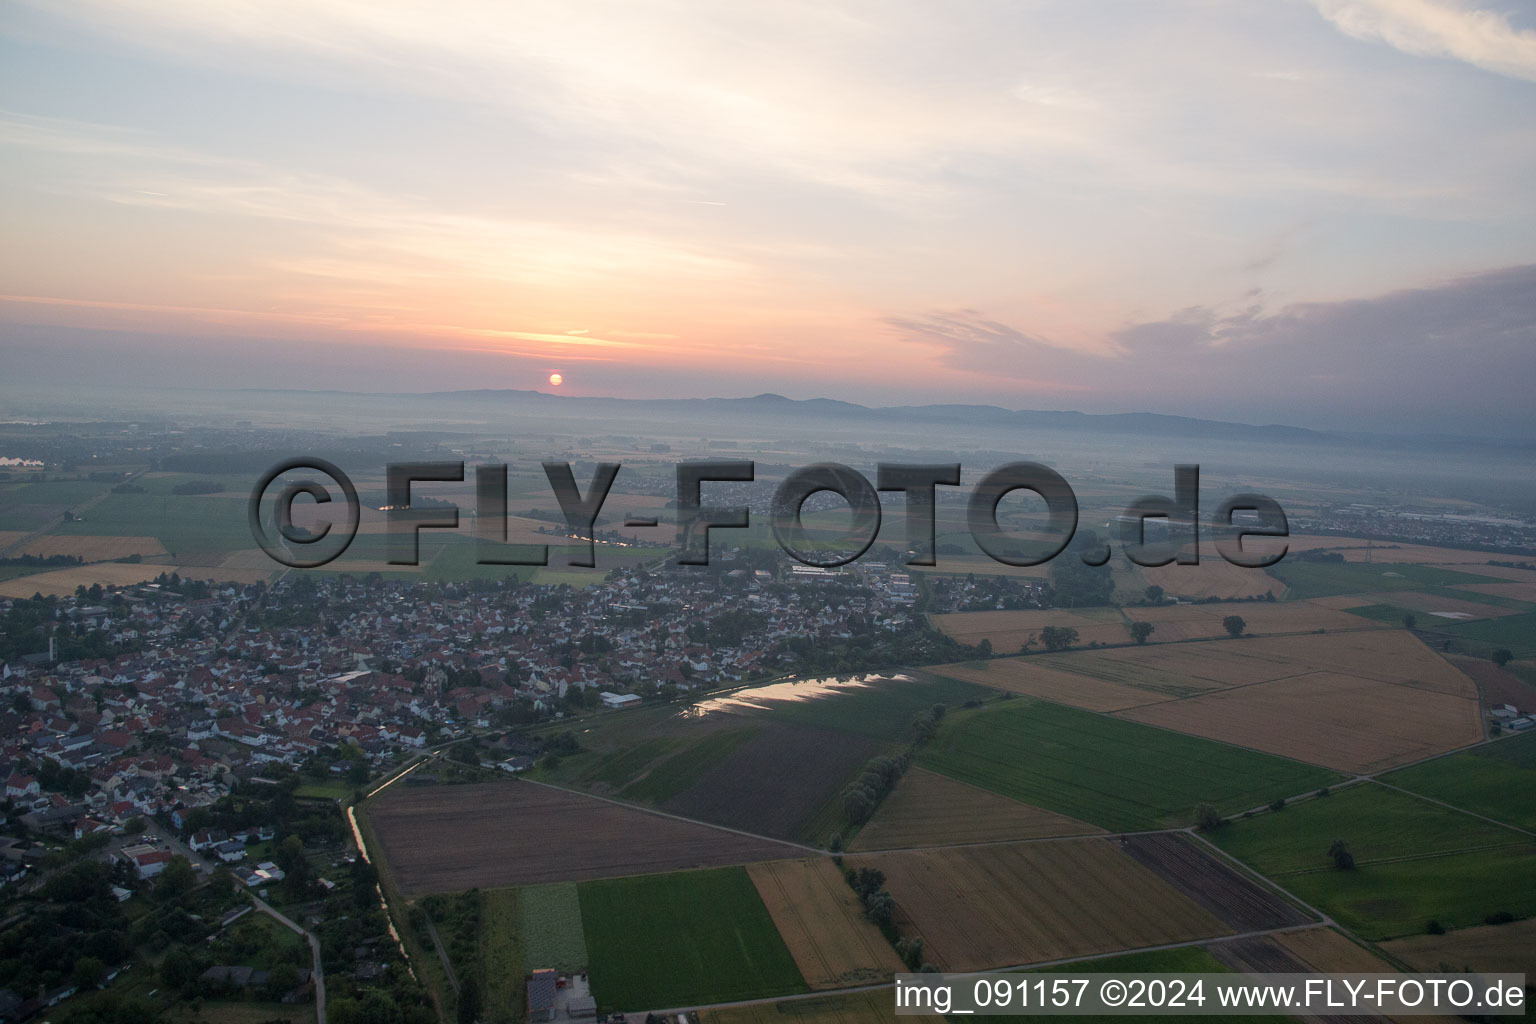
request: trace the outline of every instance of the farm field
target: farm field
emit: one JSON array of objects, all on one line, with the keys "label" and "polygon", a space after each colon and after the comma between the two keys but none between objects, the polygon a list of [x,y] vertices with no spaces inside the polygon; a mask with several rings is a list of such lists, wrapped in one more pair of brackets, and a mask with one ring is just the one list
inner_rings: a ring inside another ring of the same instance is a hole
[{"label": "farm field", "polygon": [[1394,772],[1384,777],[1381,781],[1527,830],[1536,831],[1536,733],[1526,733]]},{"label": "farm field", "polygon": [[[1395,612],[1395,622],[1401,622],[1404,614],[1412,614],[1427,626],[1471,619],[1493,618],[1519,613],[1521,606],[1496,604],[1485,595],[1481,600],[1470,592],[1459,594],[1458,588],[1435,591],[1397,591],[1371,596]],[[1351,613],[1360,614],[1354,609],[1350,609]]]},{"label": "farm field", "polygon": [[1280,933],[1273,936],[1275,941],[1317,971],[1329,973],[1391,973],[1395,970],[1388,963],[1333,928],[1321,927],[1312,929]]},{"label": "farm field", "polygon": [[[823,806],[836,799],[845,783],[883,747],[867,737],[769,720],[750,731],[747,738],[714,762],[698,767],[687,784],[659,805],[671,813],[779,838],[825,839],[815,831],[815,820]],[[682,754],[660,764],[658,772],[688,755]],[[645,779],[624,791],[628,796]]]},{"label": "farm field", "polygon": [[582,920],[590,956],[589,974],[599,1008],[633,1011],[748,999],[808,991],[805,983],[744,867],[723,868],[586,882],[579,887]]},{"label": "farm field", "polygon": [[[1116,711],[1171,698],[1154,690],[1070,670],[1078,663],[1073,652],[1065,655],[1032,655],[957,663],[931,667],[930,671],[953,678],[1021,695],[1036,697],[1093,711]],[[1098,656],[1098,652],[1080,652],[1086,657]]]},{"label": "farm field", "polygon": [[1501,667],[1485,659],[1456,655],[1447,655],[1447,660],[1456,668],[1473,679],[1485,706],[1511,704],[1525,712],[1536,712],[1536,685],[1522,678],[1507,667]]},{"label": "farm field", "polygon": [[[959,663],[930,669],[948,676],[1096,711],[1121,711],[1238,686],[1269,682],[1316,671],[1343,669],[1374,679],[1473,698],[1476,692],[1467,677],[1407,633],[1394,629],[1295,637],[1262,637],[1233,642],[1134,645],[1102,650],[1082,650]],[[1445,710],[1430,700],[1430,713]]]},{"label": "farm field", "polygon": [[1167,595],[1193,599],[1214,598],[1227,599],[1253,597],[1272,593],[1277,600],[1286,597],[1287,589],[1284,583],[1260,569],[1245,568],[1232,564],[1220,556],[1213,544],[1202,545],[1201,561],[1195,565],[1171,564],[1159,567],[1141,567],[1140,571],[1147,584],[1161,586]]},{"label": "farm field", "polygon": [[1429,566],[1442,565],[1461,565],[1472,571],[1485,571],[1492,575],[1500,568],[1485,565],[1488,560],[1499,556],[1472,550],[1410,544],[1387,543],[1360,538],[1297,535],[1288,538],[1290,552],[1321,550],[1339,553],[1348,563],[1365,563],[1369,557],[1371,563],[1412,563]]},{"label": "farm field", "polygon": [[568,882],[525,887],[518,893],[520,930],[524,959],[533,969],[550,967],[569,972],[584,970],[588,963],[577,884]]},{"label": "farm field", "polygon": [[219,571],[194,567],[144,563],[138,564],[106,562],[41,572],[0,581],[0,598],[27,598],[38,592],[46,596],[72,595],[77,587],[98,584],[105,586],[129,586],[150,581],[163,573],[179,573],[186,579],[213,579],[230,582],[253,582],[266,579],[271,575],[270,571],[233,570]]},{"label": "farm field", "polygon": [[913,716],[940,703],[952,709],[972,701],[984,701],[997,697],[996,691],[967,682],[916,672],[889,676],[871,675],[851,678],[846,685],[822,680],[777,683],[740,690],[696,704],[696,711],[706,719],[723,712],[753,718],[766,718],[794,724],[838,730],[879,740],[905,743],[909,738]]},{"label": "farm field", "polygon": [[1463,697],[1331,672],[1316,672],[1177,701],[1121,711],[1121,717],[1231,743],[1351,773],[1373,772],[1477,742],[1482,736],[1481,710],[1476,697]]},{"label": "farm field", "polygon": [[1423,933],[1431,919],[1449,930],[1480,924],[1492,913],[1509,913],[1520,919],[1536,914],[1536,857],[1528,847],[1509,847],[1420,859],[1381,862],[1346,872],[1324,869],[1285,876],[1277,880],[1304,899],[1329,912],[1341,924],[1369,940],[1381,940]]},{"label": "farm field", "polygon": [[922,935],[926,941],[925,955],[944,970],[965,972],[1228,934],[1228,927],[1122,852],[1111,840],[1092,838],[853,856],[846,860],[851,867],[871,866],[883,871],[904,933]]},{"label": "farm field", "polygon": [[1456,588],[1479,594],[1498,597],[1522,602],[1536,604],[1536,579],[1526,581],[1511,581],[1483,584],[1473,584]]},{"label": "farm field", "polygon": [[1516,659],[1536,657],[1536,611],[1478,621],[1453,623],[1445,626],[1433,625],[1436,636],[1453,639],[1457,650],[1484,655],[1498,648],[1508,648]]},{"label": "farm field", "polygon": [[[488,1015],[488,1024],[511,1024],[522,1017],[512,1009],[525,1005],[525,975],[531,969],[523,941],[524,910],[521,897],[526,890],[501,889],[484,892],[479,932],[476,938],[478,977]],[[447,988],[445,977],[441,984]]]},{"label": "farm field", "polygon": [[1016,653],[1030,640],[1038,641],[1039,632],[1047,626],[1069,627],[1078,630],[1080,643],[1121,643],[1130,641],[1124,616],[1118,608],[1088,608],[1082,609],[1023,610],[966,612],[930,616],[933,626],[960,642],[974,646],[984,639],[990,642],[995,654]]},{"label": "farm field", "polygon": [[[1373,940],[1420,933],[1432,918],[1448,928],[1477,924],[1491,913],[1504,910],[1521,917],[1536,913],[1536,855],[1528,836],[1383,786],[1365,784],[1248,820],[1233,822],[1207,835],[1214,843],[1304,899],[1332,914],[1342,924]],[[1348,872],[1332,867],[1326,851],[1335,837],[1345,839],[1357,861]]]},{"label": "farm field", "polygon": [[166,555],[166,550],[155,537],[68,535],[55,535],[40,536],[23,545],[17,553],[45,558],[60,555],[79,557],[87,561],[106,561],[129,557],[136,554],[142,557],[154,557]]},{"label": "farm field", "polygon": [[1196,805],[1208,801],[1227,814],[1337,782],[1340,777],[1327,770],[1215,742],[1058,705],[1019,698],[988,708],[951,713],[917,760],[921,766],[1011,798],[1115,830],[1153,829],[1190,823]]},{"label": "farm field", "polygon": [[1126,837],[1120,846],[1124,851],[1238,933],[1270,929],[1304,923],[1316,919],[1287,900],[1216,857],[1204,846],[1186,835],[1174,833],[1159,833]]},{"label": "farm field", "polygon": [[1320,630],[1335,631],[1377,627],[1375,623],[1319,602],[1292,601],[1163,605],[1125,609],[1129,618],[1154,623],[1153,643],[1206,638],[1224,638],[1228,635],[1222,621],[1228,616],[1236,615],[1244,619],[1247,633],[1254,635],[1297,633],[1315,633]]},{"label": "farm field", "polygon": [[[605,766],[601,777],[619,786],[625,799],[649,803],[663,802],[691,786],[701,773],[708,771],[754,737],[759,728],[750,725],[745,727],[694,731],[699,734],[692,737],[680,735],[674,740],[652,739],[632,750],[622,751],[609,766]],[[644,761],[646,765],[636,775],[629,772],[630,765]],[[660,759],[654,758],[657,750],[665,751]]]},{"label": "farm field", "polygon": [[1334,837],[1346,839],[1358,866],[1410,856],[1437,855],[1486,847],[1524,845],[1530,838],[1515,831],[1381,785],[1367,782],[1248,820],[1230,823],[1206,835],[1214,844],[1263,873],[1278,878],[1296,872],[1330,869],[1327,849]]},{"label": "farm field", "polygon": [[1476,566],[1465,566],[1465,571],[1444,566],[1404,562],[1389,564],[1354,562],[1339,563],[1301,561],[1289,558],[1269,568],[1269,573],[1286,584],[1292,596],[1298,599],[1324,597],[1332,595],[1373,593],[1385,591],[1412,591],[1430,587],[1497,582],[1495,578],[1480,576]]},{"label": "farm field", "polygon": [[800,856],[804,849],[667,817],[527,781],[510,781],[452,786],[394,787],[364,805],[366,814],[378,838],[382,857],[401,892],[410,897],[436,892],[577,880]]},{"label": "farm field", "polygon": [[906,969],[878,927],[866,919],[857,897],[845,881],[840,870],[829,858],[766,862],[747,866],[748,874],[806,983],[815,990],[881,982]]},{"label": "farm field", "polygon": [[1049,837],[1099,834],[1105,830],[1071,817],[1015,801],[915,766],[908,770],[850,846],[851,850],[873,850],[932,845],[952,845]]},{"label": "farm field", "polygon": [[1384,949],[1422,971],[1461,970],[1469,968],[1474,971],[1524,973],[1529,981],[1536,973],[1536,917],[1501,925],[1480,925],[1449,932],[1443,935],[1419,935],[1393,940],[1383,944]]}]

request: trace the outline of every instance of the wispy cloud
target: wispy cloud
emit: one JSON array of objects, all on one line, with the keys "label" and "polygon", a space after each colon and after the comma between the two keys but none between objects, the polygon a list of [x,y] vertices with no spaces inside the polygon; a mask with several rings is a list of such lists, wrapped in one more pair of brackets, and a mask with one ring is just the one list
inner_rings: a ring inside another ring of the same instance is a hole
[{"label": "wispy cloud", "polygon": [[1417,56],[1453,58],[1495,73],[1536,82],[1536,30],[1519,29],[1501,12],[1451,0],[1312,0],[1319,11],[1340,30],[1357,39],[1383,42],[1405,53]]}]

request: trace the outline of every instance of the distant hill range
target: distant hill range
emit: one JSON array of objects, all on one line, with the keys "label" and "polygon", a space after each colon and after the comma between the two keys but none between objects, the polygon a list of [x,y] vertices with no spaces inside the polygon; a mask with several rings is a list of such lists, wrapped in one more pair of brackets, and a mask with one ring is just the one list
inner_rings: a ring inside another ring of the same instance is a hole
[{"label": "distant hill range", "polygon": [[520,389],[490,389],[400,393],[355,392],[295,389],[229,389],[221,394],[310,403],[322,397],[362,403],[372,411],[376,405],[387,405],[391,411],[429,417],[453,410],[478,417],[535,415],[557,420],[620,419],[641,427],[645,421],[748,420],[764,425],[885,428],[906,433],[929,424],[938,429],[1058,432],[1092,436],[1153,437],[1353,448],[1402,449],[1504,453],[1536,451],[1536,439],[1324,431],[1279,424],[1259,425],[1153,413],[1094,414],[1071,411],[1012,410],[990,405],[945,404],[872,407],[826,398],[796,400],[772,393],[740,398],[637,399],[573,396]]},{"label": "distant hill range", "polygon": [[1051,429],[1071,432],[1302,443],[1338,443],[1346,440],[1345,436],[1284,425],[1254,425],[1148,413],[1092,414],[1076,412],[1013,410],[987,405],[944,404],[913,406],[872,407],[826,398],[795,400],[771,392],[745,398],[637,399],[563,396],[528,390],[488,389],[391,396],[395,398],[424,398],[495,404],[504,408],[516,405],[542,406],[546,411],[564,413],[588,412],[615,415],[640,413],[667,414],[745,415],[755,418],[831,419],[854,423],[898,422],[909,427],[919,422],[957,426]]}]

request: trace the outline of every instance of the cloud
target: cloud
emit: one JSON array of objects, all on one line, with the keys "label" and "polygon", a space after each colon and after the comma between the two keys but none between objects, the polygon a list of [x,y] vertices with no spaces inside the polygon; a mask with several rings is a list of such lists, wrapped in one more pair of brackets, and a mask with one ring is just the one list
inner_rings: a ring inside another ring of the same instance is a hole
[{"label": "cloud", "polygon": [[1360,40],[1384,42],[1405,53],[1417,56],[1454,58],[1503,76],[1536,81],[1536,31],[1518,29],[1501,13],[1442,0],[1312,0],[1321,14],[1343,32]]},{"label": "cloud", "polygon": [[1036,401],[1056,390],[1092,392],[1092,407],[1224,415],[1244,421],[1374,423],[1432,433],[1442,425],[1477,424],[1500,434],[1533,426],[1528,395],[1536,388],[1536,265],[1520,265],[1371,296],[1332,302],[1292,303],[1271,311],[1251,302],[1230,310],[1194,305],[1160,319],[1130,323],[1112,332],[1100,352],[1087,352],[1054,345],[1026,329],[993,320],[972,309],[885,319],[906,341],[927,346],[943,367],[1040,388]]}]

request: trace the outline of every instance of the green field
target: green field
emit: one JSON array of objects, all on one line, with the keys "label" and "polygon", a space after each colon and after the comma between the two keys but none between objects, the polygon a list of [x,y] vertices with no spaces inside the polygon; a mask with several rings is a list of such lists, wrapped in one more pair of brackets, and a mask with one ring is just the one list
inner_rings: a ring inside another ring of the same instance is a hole
[{"label": "green field", "polygon": [[[1208,835],[1213,842],[1367,938],[1378,939],[1421,933],[1432,918],[1448,928],[1478,924],[1495,911],[1507,911],[1520,918],[1536,912],[1536,856],[1528,836],[1385,787],[1367,784],[1248,820],[1234,822]],[[1352,871],[1331,867],[1327,850],[1333,839],[1344,838],[1357,860]]]},{"label": "green field", "polygon": [[756,733],[756,727],[730,729],[708,733],[652,766],[624,788],[622,794],[624,798],[643,802],[660,803],[688,788],[704,772],[727,757]]},{"label": "green field", "polygon": [[525,975],[533,966],[533,960],[526,954],[521,928],[524,919],[523,892],[514,889],[484,891],[477,946],[477,962],[474,966],[481,986],[484,1024],[508,1024],[525,1019]]},{"label": "green field", "polygon": [[1530,732],[1474,749],[1400,770],[1384,777],[1383,781],[1528,830],[1536,830],[1536,732]]},{"label": "green field", "polygon": [[1497,648],[1508,648],[1516,659],[1536,657],[1536,611],[1484,620],[1457,623],[1453,625],[1435,627],[1435,635],[1454,638],[1458,650],[1469,653],[1485,654]]},{"label": "green field", "polygon": [[1401,563],[1327,563],[1286,560],[1266,570],[1271,575],[1285,583],[1289,589],[1286,599],[1303,599],[1348,594],[1411,590],[1462,584],[1499,582],[1491,578],[1441,568]]},{"label": "green field", "polygon": [[62,523],[55,532],[62,535],[146,536],[158,538],[173,558],[183,561],[195,559],[207,564],[230,552],[254,547],[244,502],[222,497],[137,494],[111,494],[98,505],[86,512],[82,521]]},{"label": "green field", "polygon": [[590,958],[589,973],[599,1007],[636,1011],[766,997],[808,991],[805,984],[744,868],[733,867],[585,882],[579,886],[581,917]]},{"label": "green field", "polygon": [[942,703],[954,710],[969,701],[985,701],[998,697],[996,692],[980,685],[941,677],[918,676],[912,679],[879,682],[872,686],[840,691],[806,700],[775,701],[761,709],[751,709],[745,712],[796,724],[836,729],[882,740],[905,741],[909,736],[914,715]]},{"label": "green field", "polygon": [[919,765],[1018,800],[1069,815],[1115,830],[1145,830],[1190,823],[1196,806],[1206,801],[1228,814],[1335,783],[1341,778],[1332,772],[1290,760],[1046,702],[1013,699],[988,708],[962,711],[947,716],[938,736],[919,754]]},{"label": "green field", "polygon": [[588,955],[584,938],[578,889],[575,883],[557,883],[523,888],[520,894],[521,929],[524,958],[530,970],[552,968],[568,972],[580,971],[587,967]]},{"label": "green field", "polygon": [[1327,869],[1287,875],[1277,880],[1290,891],[1332,914],[1337,921],[1368,939],[1376,940],[1422,933],[1431,919],[1450,929],[1482,924],[1488,915],[1502,911],[1521,918],[1536,914],[1536,857],[1528,846],[1369,864],[1350,871]]},{"label": "green field", "polygon": [[1366,783],[1247,820],[1235,822],[1209,833],[1209,838],[1223,849],[1267,875],[1282,876],[1292,872],[1331,869],[1327,851],[1334,838],[1344,838],[1359,866],[1385,860],[1456,852],[1485,847],[1527,844],[1531,837],[1387,787]]}]

